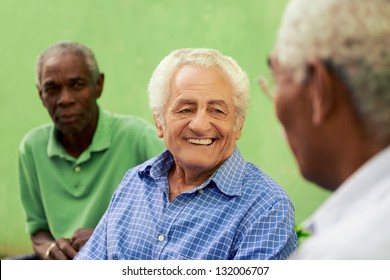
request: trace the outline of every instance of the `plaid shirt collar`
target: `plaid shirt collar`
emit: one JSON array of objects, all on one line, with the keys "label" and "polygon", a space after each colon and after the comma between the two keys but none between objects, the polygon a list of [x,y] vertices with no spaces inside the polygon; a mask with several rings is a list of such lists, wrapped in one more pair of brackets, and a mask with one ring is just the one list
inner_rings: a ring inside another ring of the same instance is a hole
[{"label": "plaid shirt collar", "polygon": [[[198,187],[191,191],[196,191],[212,184],[214,184],[223,194],[230,196],[237,196],[241,195],[241,184],[230,184],[231,181],[238,182],[242,182],[244,175],[245,161],[242,156],[237,147],[236,147],[233,153],[225,161],[213,174],[211,177]],[[155,179],[165,176],[167,177],[169,171],[174,163],[173,155],[167,150],[152,160],[147,162],[144,167],[140,170],[139,174],[141,178],[145,176]]]}]

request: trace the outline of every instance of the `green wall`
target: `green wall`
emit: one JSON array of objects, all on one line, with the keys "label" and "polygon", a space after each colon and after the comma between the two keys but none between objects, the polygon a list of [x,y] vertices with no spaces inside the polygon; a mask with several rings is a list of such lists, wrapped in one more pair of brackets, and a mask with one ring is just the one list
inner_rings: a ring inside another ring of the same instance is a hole
[{"label": "green wall", "polygon": [[24,233],[24,214],[19,199],[17,172],[17,151],[20,140],[28,130],[50,120],[38,97],[34,81],[34,65],[37,55],[49,45],[59,40],[75,40],[86,44],[94,50],[101,68],[106,76],[106,84],[100,104],[107,109],[115,112],[142,116],[152,123],[152,118],[147,103],[146,87],[152,72],[162,58],[174,49],[186,47],[209,47],[218,49],[223,53],[234,57],[247,72],[251,81],[251,103],[242,138],[237,144],[246,159],[256,164],[273,177],[288,191],[295,205],[297,222],[302,221],[321,203],[328,194],[301,179],[293,158],[281,134],[281,129],[275,118],[272,103],[263,96],[256,83],[256,77],[267,70],[265,61],[272,47],[280,17],[287,0],[117,0],[1,0],[0,7],[0,99],[0,129],[1,133],[0,158],[0,256],[31,252],[29,237]]}]

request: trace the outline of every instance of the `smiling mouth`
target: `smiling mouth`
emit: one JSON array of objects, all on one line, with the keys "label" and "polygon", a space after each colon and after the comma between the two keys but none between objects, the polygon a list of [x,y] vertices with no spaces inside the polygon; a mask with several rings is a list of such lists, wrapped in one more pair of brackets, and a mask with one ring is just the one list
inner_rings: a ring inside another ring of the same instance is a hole
[{"label": "smiling mouth", "polygon": [[187,141],[192,144],[199,145],[203,145],[207,146],[212,144],[212,143],[216,140],[212,138],[206,139],[200,139],[188,138]]}]

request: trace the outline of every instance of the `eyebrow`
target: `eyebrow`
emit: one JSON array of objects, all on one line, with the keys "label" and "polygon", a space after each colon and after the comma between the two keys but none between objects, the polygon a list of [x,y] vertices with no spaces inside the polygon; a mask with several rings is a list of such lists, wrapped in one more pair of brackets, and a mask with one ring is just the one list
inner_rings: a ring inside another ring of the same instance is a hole
[{"label": "eyebrow", "polygon": [[[183,105],[195,105],[197,102],[191,99],[180,99],[175,103],[175,107],[179,107]],[[223,100],[215,99],[208,101],[208,105],[218,105],[223,107],[228,108],[228,107],[227,103]]]},{"label": "eyebrow", "polygon": [[196,102],[190,99],[180,99],[175,102],[175,106],[173,107],[179,107],[183,105],[192,105],[196,104]]},{"label": "eyebrow", "polygon": [[53,81],[51,80],[48,81],[44,82],[42,85],[43,87],[54,86],[57,84]]},{"label": "eyebrow", "polygon": [[[79,81],[84,81],[88,82],[88,79],[84,77],[80,76],[75,76],[77,77],[72,77],[68,79],[68,82],[72,82],[71,83]],[[57,85],[57,83],[53,80],[49,80],[45,82],[44,81],[43,86],[45,86]]]},{"label": "eyebrow", "polygon": [[210,105],[218,105],[226,108],[227,110],[228,108],[228,107],[227,103],[223,100],[212,100],[207,103]]},{"label": "eyebrow", "polygon": [[73,81],[82,80],[89,80],[87,78],[80,76],[75,76],[77,77],[72,77],[67,80]]}]

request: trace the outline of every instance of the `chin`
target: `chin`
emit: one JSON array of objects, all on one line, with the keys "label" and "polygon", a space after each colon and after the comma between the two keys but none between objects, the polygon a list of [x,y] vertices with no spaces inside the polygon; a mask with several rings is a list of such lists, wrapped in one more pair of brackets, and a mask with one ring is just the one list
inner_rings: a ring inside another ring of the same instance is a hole
[{"label": "chin", "polygon": [[332,178],[331,176],[327,176],[321,172],[321,170],[317,171],[310,169],[311,170],[304,169],[300,167],[301,174],[303,178],[312,183],[313,183],[323,189],[330,191],[335,191],[338,187],[339,185],[334,183]]},{"label": "chin", "polygon": [[57,126],[57,129],[64,135],[68,135],[79,134],[81,131],[82,130],[78,127],[70,126]]}]

